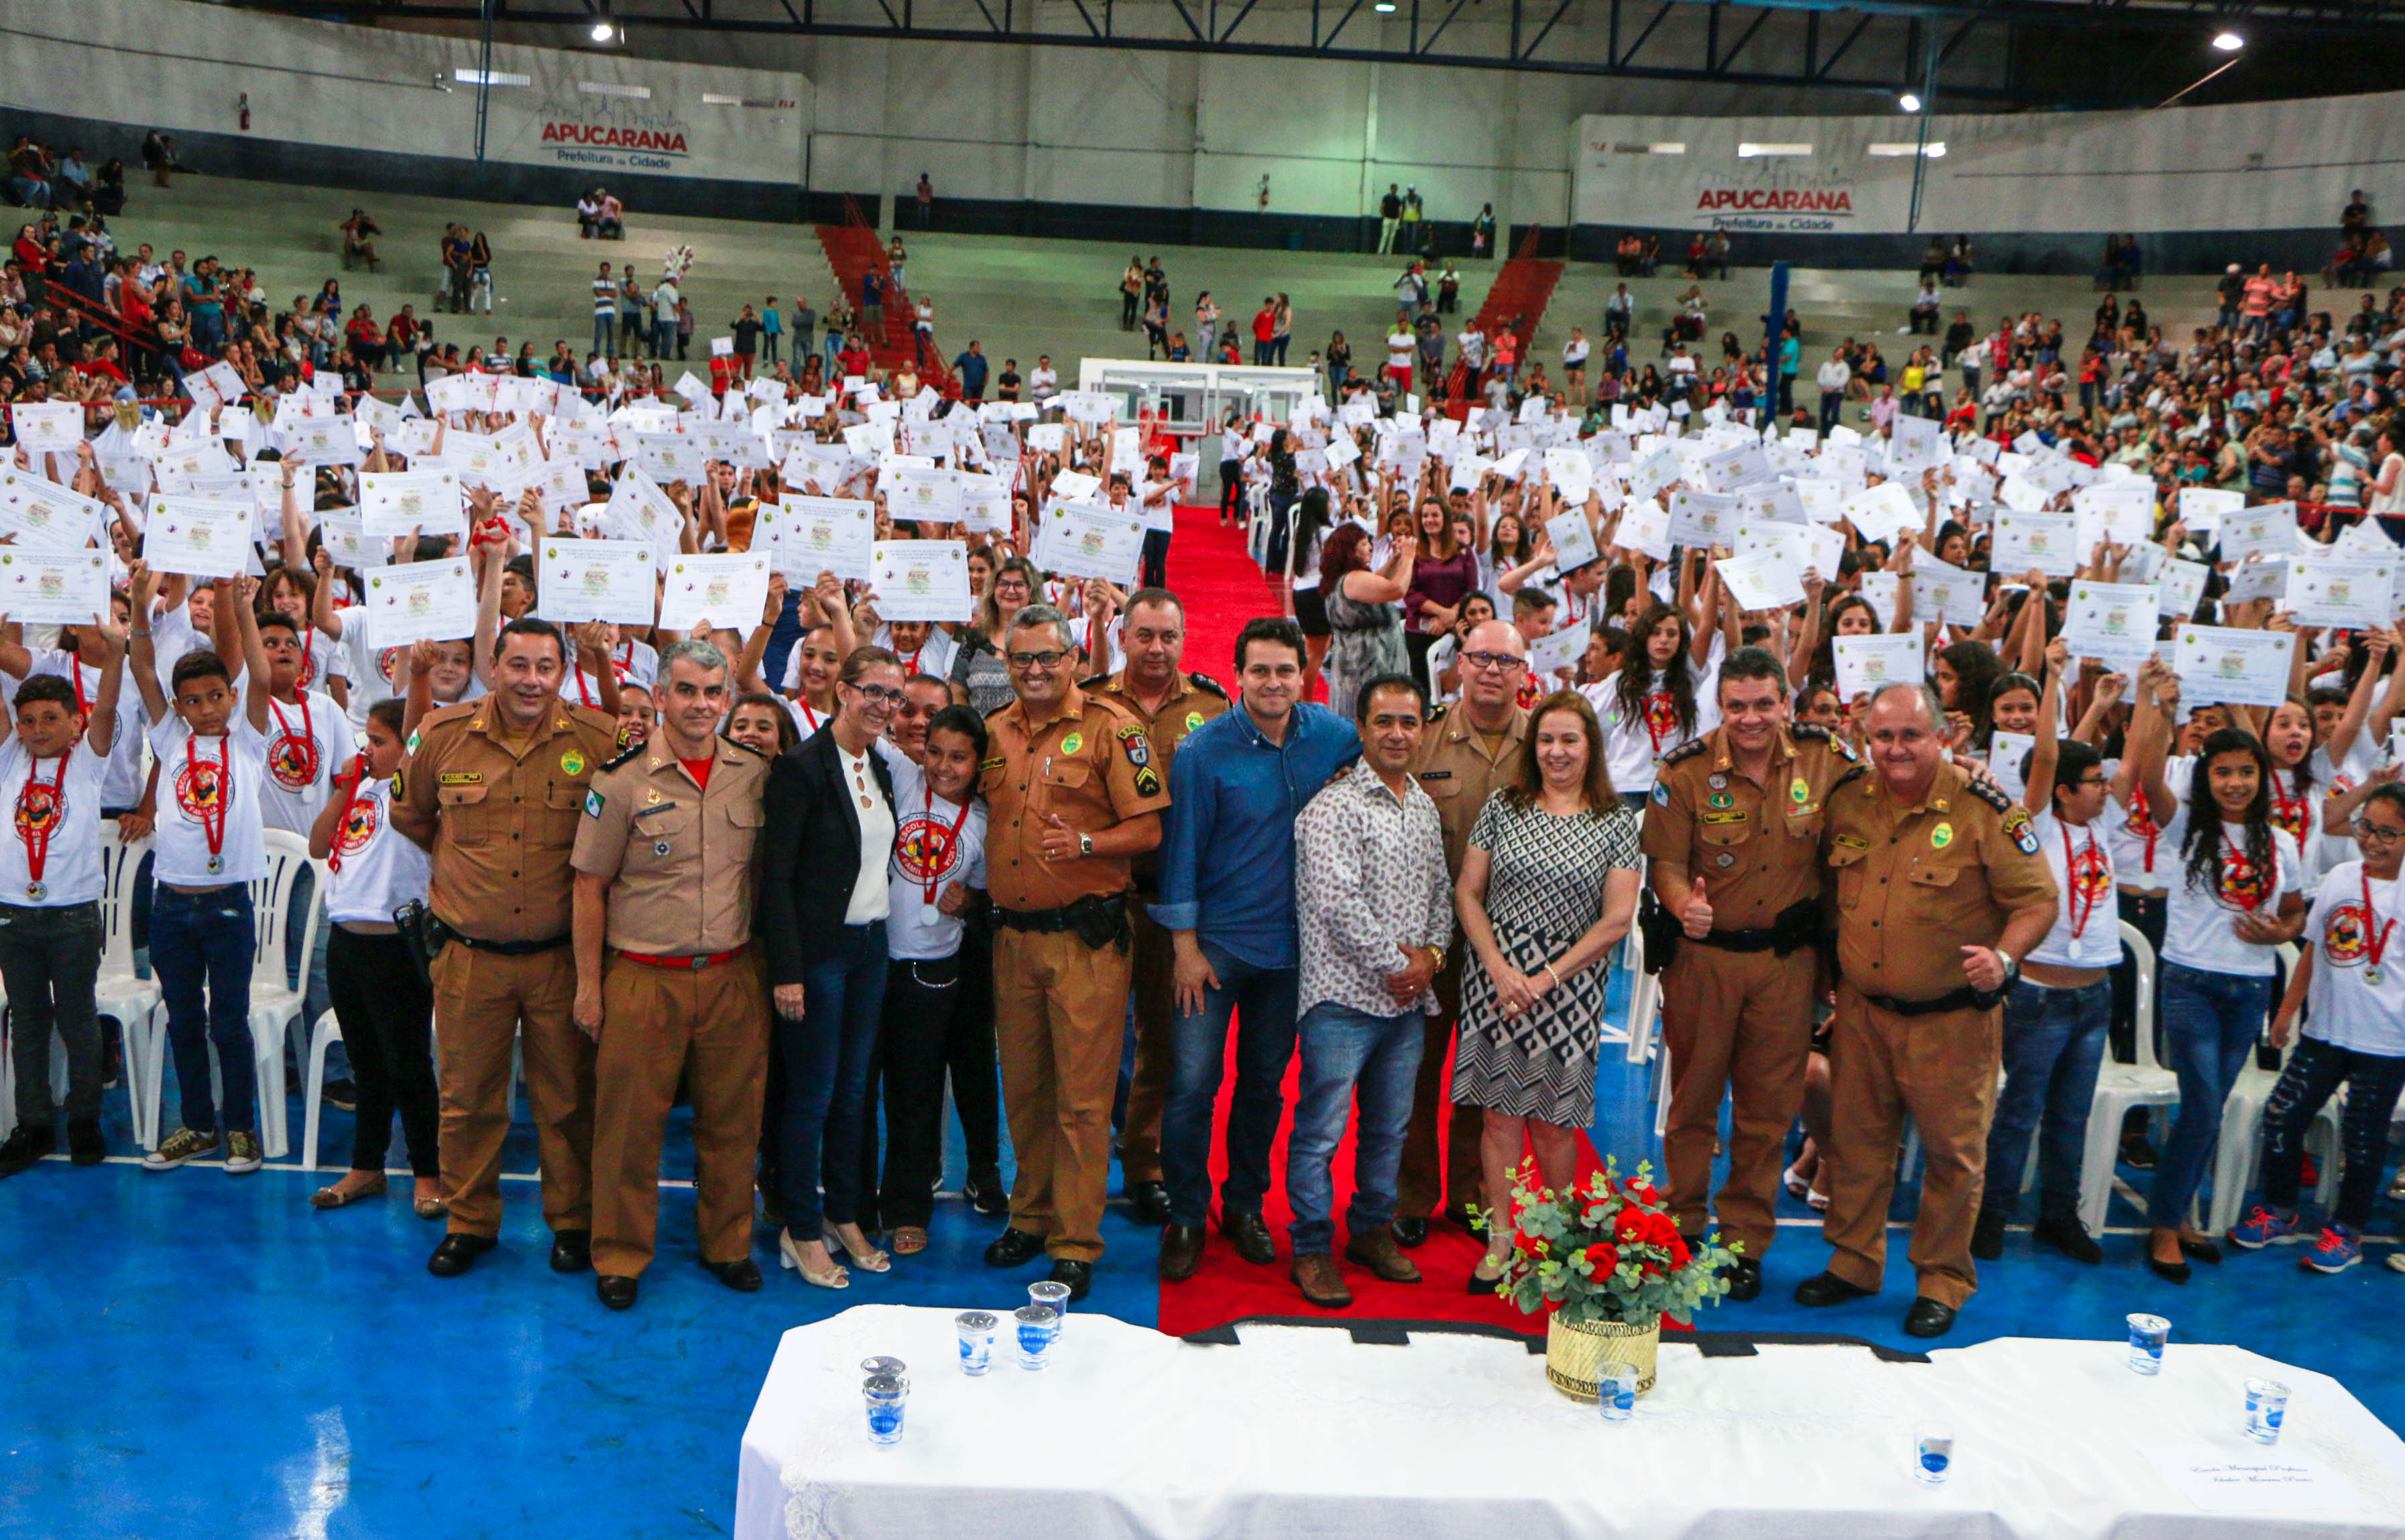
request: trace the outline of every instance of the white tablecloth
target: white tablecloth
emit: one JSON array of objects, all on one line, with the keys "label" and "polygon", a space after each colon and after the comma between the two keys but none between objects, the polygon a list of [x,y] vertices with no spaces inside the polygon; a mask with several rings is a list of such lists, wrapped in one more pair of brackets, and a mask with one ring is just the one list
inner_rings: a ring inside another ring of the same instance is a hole
[{"label": "white tablecloth", "polygon": [[[2405,1446],[2333,1379],[2229,1347],[2172,1344],[2159,1378],[2131,1374],[2122,1343],[2004,1339],[1933,1353],[1930,1364],[1883,1363],[1864,1347],[1765,1345],[1755,1357],[1709,1358],[1672,1338],[1661,1350],[1659,1384],[1629,1423],[1609,1424],[1547,1385],[1540,1357],[1498,1338],[1423,1333],[1406,1347],[1357,1345],[1343,1328],[1245,1327],[1241,1346],[1201,1347],[1099,1316],[1072,1313],[1051,1368],[1035,1375],[1019,1369],[1004,1335],[991,1374],[973,1380],[959,1372],[950,1311],[872,1305],[785,1334],[743,1438],[737,1539],[1083,1540],[1087,1537],[1442,1537],[1445,1540],[1704,1536],[1775,1540],[1945,1536],[2215,1540],[2405,1535]],[[879,1448],[865,1435],[859,1361],[877,1352],[904,1358],[912,1384],[904,1442]],[[2243,1379],[2275,1376],[2293,1389],[2284,1441],[2269,1451],[2240,1436]],[[1934,1489],[1912,1479],[1911,1430],[1926,1418],[1948,1421],[1957,1439],[1953,1479]],[[2214,1484],[2179,1474],[2198,1465],[2269,1461],[2290,1467],[2286,1487]]]}]

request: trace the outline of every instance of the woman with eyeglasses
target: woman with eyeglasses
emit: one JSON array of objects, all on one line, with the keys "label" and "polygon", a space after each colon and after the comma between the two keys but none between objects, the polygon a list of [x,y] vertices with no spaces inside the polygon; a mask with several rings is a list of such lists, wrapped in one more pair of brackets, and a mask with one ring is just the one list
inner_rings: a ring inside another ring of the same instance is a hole
[{"label": "woman with eyeglasses", "polygon": [[1036,599],[1043,575],[1031,561],[1014,555],[994,566],[976,623],[963,634],[948,675],[957,698],[973,707],[982,718],[1008,704],[1014,699],[1006,665],[999,650],[1013,615]]},{"label": "woman with eyeglasses", "polygon": [[860,1218],[874,1204],[873,1173],[861,1170],[863,1120],[888,972],[889,864],[898,831],[892,772],[877,748],[904,696],[902,665],[889,650],[862,646],[842,660],[835,717],[823,730],[772,763],[765,797],[766,850],[757,927],[767,959],[785,1085],[778,1169],[784,1225],[780,1259],[814,1286],[848,1288],[849,1273],[831,1257],[837,1248],[866,1272],[888,1271],[891,1260],[866,1239]]},{"label": "woman with eyeglasses", "polygon": [[[2249,1251],[2308,1235],[2300,1206],[2304,1136],[2329,1098],[2342,1084],[2348,1090],[2342,1124],[2343,1172],[2333,1211],[2300,1264],[2306,1269],[2335,1274],[2361,1261],[2363,1238],[2387,1162],[2387,1130],[2405,1082],[2405,952],[2396,947],[2405,912],[2405,885],[2398,880],[2405,857],[2405,788],[2391,778],[2370,789],[2354,817],[2354,831],[2362,859],[2336,865],[2322,880],[2303,933],[2301,956],[2273,1018],[2270,1039],[2276,1049],[2295,1044],[2263,1113],[2262,1204],[2228,1235],[2231,1243]],[[2392,1252],[2385,1260],[2391,1269],[2405,1273],[2405,1252]],[[2298,1014],[2310,1001],[2309,1029],[2298,1037]]]}]

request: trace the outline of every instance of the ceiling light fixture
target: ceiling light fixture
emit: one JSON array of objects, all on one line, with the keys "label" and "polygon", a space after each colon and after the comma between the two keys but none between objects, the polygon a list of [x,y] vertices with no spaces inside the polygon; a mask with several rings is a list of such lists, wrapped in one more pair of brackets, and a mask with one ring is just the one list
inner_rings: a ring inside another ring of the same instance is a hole
[{"label": "ceiling light fixture", "polygon": [[591,39],[597,43],[609,43],[614,35],[614,29],[608,21],[600,21],[594,23],[590,32]]},{"label": "ceiling light fixture", "polygon": [[2216,35],[2212,40],[2212,46],[2218,50],[2226,52],[2234,52],[2245,47],[2245,39],[2236,33],[2225,31]]},{"label": "ceiling light fixture", "polygon": [[1922,104],[1920,96],[1906,91],[1898,98],[1898,105],[1901,110],[1908,114],[1913,114],[1920,111]]}]

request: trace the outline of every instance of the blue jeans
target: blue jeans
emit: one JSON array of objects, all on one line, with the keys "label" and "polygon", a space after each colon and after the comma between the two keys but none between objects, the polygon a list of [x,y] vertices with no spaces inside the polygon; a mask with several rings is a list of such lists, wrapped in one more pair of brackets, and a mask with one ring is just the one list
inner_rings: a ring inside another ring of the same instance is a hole
[{"label": "blue jeans", "polygon": [[1271,1150],[1284,1113],[1283,1080],[1295,1045],[1299,968],[1264,969],[1243,961],[1205,940],[1200,945],[1220,985],[1206,990],[1201,1013],[1178,1015],[1172,1025],[1174,1064],[1160,1139],[1163,1178],[1170,1194],[1172,1225],[1199,1227],[1206,1223],[1211,1195],[1210,1145],[1214,1110],[1223,1075],[1231,1015],[1237,1016],[1237,1085],[1231,1100],[1227,1135],[1229,1175],[1221,1196],[1223,1213],[1259,1213],[1269,1188]]},{"label": "blue jeans", "polygon": [[787,1231],[797,1242],[820,1239],[823,1224],[854,1224],[869,1174],[860,1170],[863,1117],[887,978],[886,925],[881,921],[844,928],[831,954],[805,967],[805,1015],[797,1021],[779,1016],[776,1025],[786,1076],[779,1182],[787,1217]]},{"label": "blue jeans", "polygon": [[614,333],[615,318],[614,312],[609,314],[596,314],[593,322],[593,352],[604,357],[614,357]]},{"label": "blue jeans", "polygon": [[2088,1118],[2111,1021],[2111,984],[2104,980],[2076,988],[2047,987],[2024,979],[2015,985],[2004,1002],[2002,1051],[2006,1078],[1996,1105],[1988,1140],[1983,1212],[2010,1213],[2015,1207],[2032,1130],[2039,1136],[2040,1215],[2053,1219],[2075,1213]]},{"label": "blue jeans", "polygon": [[2217,1142],[2225,1098],[2259,1036],[2271,998],[2274,978],[2209,973],[2166,960],[2161,965],[2159,986],[2162,1031],[2171,1065],[2178,1079],[2181,1103],[2170,1136],[2160,1148],[2148,1210],[2151,1223],[2161,1229],[2181,1226]]},{"label": "blue jeans", "polygon": [[1287,1190],[1293,1219],[1289,1233],[1295,1256],[1329,1253],[1333,1243],[1331,1159],[1342,1141],[1351,1106],[1357,1094],[1361,1115],[1355,1161],[1355,1191],[1345,1217],[1349,1236],[1357,1240],[1393,1219],[1402,1147],[1411,1118],[1425,1035],[1422,1012],[1378,1017],[1334,1002],[1322,1001],[1303,1016],[1297,1030],[1301,1064],[1296,1111],[1288,1142]]},{"label": "blue jeans", "polygon": [[655,319],[653,327],[652,352],[654,359],[666,359],[671,357],[675,340],[676,322],[672,315],[663,319]]},{"label": "blue jeans", "polygon": [[222,312],[217,309],[196,309],[190,315],[190,331],[192,343],[198,351],[212,357],[218,357],[225,342],[225,328]]},{"label": "blue jeans", "polygon": [[[186,893],[162,885],[154,889],[149,953],[168,1015],[167,1034],[176,1071],[184,1127],[202,1134],[218,1129],[220,1112],[227,1132],[255,1130],[257,1099],[252,1039],[248,1025],[249,987],[255,947],[254,910],[247,888],[238,885],[202,893]],[[214,1102],[208,1048],[214,1043],[224,1096],[221,1109]]]}]

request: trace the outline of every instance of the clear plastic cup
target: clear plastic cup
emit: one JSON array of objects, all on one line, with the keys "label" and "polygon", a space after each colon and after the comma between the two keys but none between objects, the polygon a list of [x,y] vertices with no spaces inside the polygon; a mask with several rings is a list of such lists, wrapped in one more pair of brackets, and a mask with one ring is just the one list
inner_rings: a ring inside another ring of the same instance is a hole
[{"label": "clear plastic cup", "polygon": [[907,1365],[899,1358],[887,1355],[875,1355],[863,1360],[860,1366],[865,1375],[887,1375],[899,1378],[907,1375]]},{"label": "clear plastic cup", "polygon": [[998,1321],[992,1314],[981,1311],[963,1311],[955,1316],[960,1364],[963,1373],[972,1377],[983,1377],[991,1368]]},{"label": "clear plastic cup", "polygon": [[1071,1290],[1067,1284],[1048,1281],[1040,1281],[1029,1285],[1028,1294],[1031,1304],[1052,1309],[1056,1315],[1056,1335],[1065,1330],[1065,1323],[1071,1301]]},{"label": "clear plastic cup", "polygon": [[1914,1472],[1916,1478],[1924,1484],[1940,1485],[1948,1480],[1954,1456],[1955,1435],[1948,1423],[1924,1422],[1916,1425],[1914,1432]]},{"label": "clear plastic cup", "polygon": [[893,1374],[871,1374],[865,1379],[863,1388],[870,1441],[879,1445],[892,1445],[902,1439],[908,1388],[907,1379]]},{"label": "clear plastic cup", "polygon": [[1599,1415],[1604,1421],[1617,1422],[1632,1421],[1642,1373],[1635,1364],[1622,1361],[1601,1363],[1597,1368]]},{"label": "clear plastic cup", "polygon": [[1047,1306],[1030,1305],[1014,1311],[1018,1361],[1022,1369],[1040,1371],[1048,1366],[1060,1329],[1058,1313]]},{"label": "clear plastic cup", "polygon": [[2128,1365],[2133,1372],[2145,1376],[2155,1376],[2160,1373],[2162,1358],[2172,1324],[2167,1319],[2151,1314],[2132,1313],[2126,1318],[2129,1336]]},{"label": "clear plastic cup", "polygon": [[2290,1393],[2287,1384],[2268,1379],[2250,1378],[2244,1381],[2244,1434],[2253,1441],[2266,1445],[2278,1443]]}]

